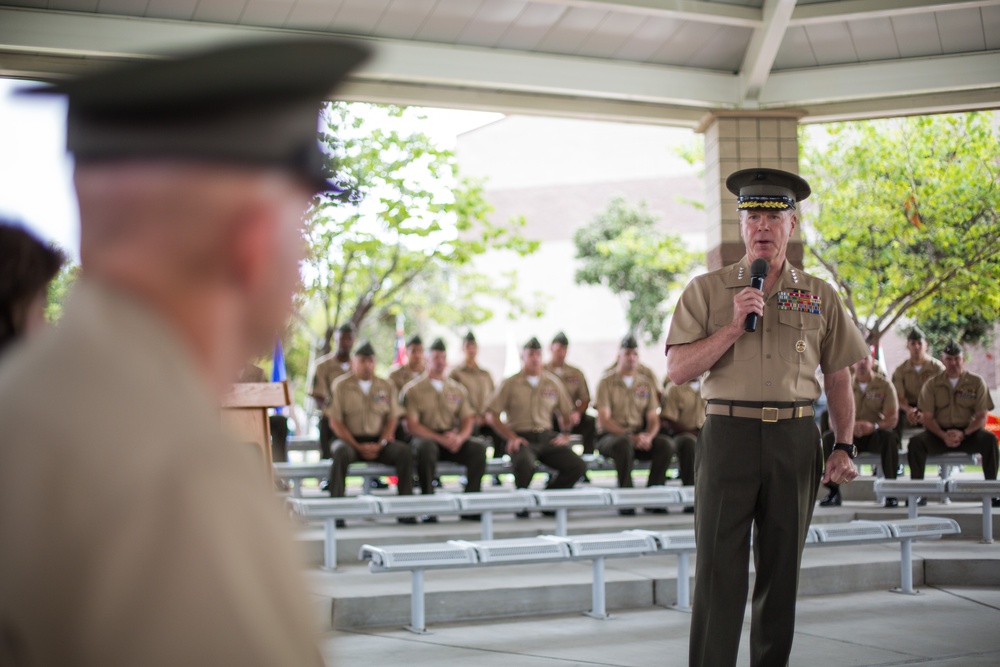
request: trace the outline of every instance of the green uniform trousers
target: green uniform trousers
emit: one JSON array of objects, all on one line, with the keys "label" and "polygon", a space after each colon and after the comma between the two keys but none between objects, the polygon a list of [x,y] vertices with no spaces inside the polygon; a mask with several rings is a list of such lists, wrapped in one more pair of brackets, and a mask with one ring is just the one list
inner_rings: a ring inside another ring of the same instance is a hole
[{"label": "green uniform trousers", "polygon": [[689,660],[691,667],[728,667],[736,664],[748,590],[751,528],[754,532],[753,544],[756,578],[753,592],[750,639],[750,664],[754,667],[786,667],[793,640],[798,576],[802,550],[812,517],[823,461],[819,430],[811,417],[770,422],[753,419],[709,415],[698,439],[695,460],[696,489],[695,522],[697,548]]}]

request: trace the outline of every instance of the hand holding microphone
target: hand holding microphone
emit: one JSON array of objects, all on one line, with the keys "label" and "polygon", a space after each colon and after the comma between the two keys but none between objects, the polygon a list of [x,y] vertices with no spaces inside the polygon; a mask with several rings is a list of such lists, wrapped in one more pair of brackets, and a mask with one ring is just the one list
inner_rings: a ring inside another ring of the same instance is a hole
[{"label": "hand holding microphone", "polygon": [[[750,268],[751,274],[751,279],[750,286],[758,290],[762,290],[764,283],[769,271],[769,265],[767,261],[761,258],[753,260]],[[756,312],[751,312],[746,317],[743,329],[747,332],[755,332],[758,324],[759,316]]]}]

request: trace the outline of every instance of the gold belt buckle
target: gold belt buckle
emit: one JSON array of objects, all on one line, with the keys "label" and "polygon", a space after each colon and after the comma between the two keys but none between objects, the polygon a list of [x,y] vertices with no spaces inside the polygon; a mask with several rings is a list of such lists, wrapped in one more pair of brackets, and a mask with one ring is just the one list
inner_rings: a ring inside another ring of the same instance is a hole
[{"label": "gold belt buckle", "polygon": [[778,421],[778,408],[770,407],[761,408],[762,412],[761,421],[771,423]]}]

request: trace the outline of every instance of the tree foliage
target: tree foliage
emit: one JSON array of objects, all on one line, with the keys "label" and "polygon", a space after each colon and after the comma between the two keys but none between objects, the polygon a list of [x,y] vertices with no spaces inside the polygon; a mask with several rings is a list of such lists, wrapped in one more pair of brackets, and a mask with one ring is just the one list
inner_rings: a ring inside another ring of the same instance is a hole
[{"label": "tree foliage", "polygon": [[826,269],[839,288],[854,319],[869,330],[872,343],[904,317],[915,321],[975,319],[991,324],[1000,318],[1000,235],[998,229],[1000,142],[990,115],[975,113],[835,124],[828,127],[826,140],[811,144],[805,152],[804,169],[813,187],[815,205],[807,218],[814,228],[807,245],[814,259]]},{"label": "tree foliage", "polygon": [[330,166],[347,191],[339,196],[317,196],[310,211],[307,233],[309,253],[304,274],[306,299],[320,308],[322,334],[327,344],[334,328],[347,321],[360,328],[363,322],[381,322],[391,329],[397,312],[405,312],[408,319],[431,319],[443,324],[478,324],[492,316],[482,297],[496,297],[511,303],[515,310],[528,306],[513,299],[513,275],[502,281],[487,281],[470,267],[473,259],[489,250],[504,249],[523,255],[533,252],[538,244],[524,238],[520,217],[497,225],[488,219],[492,210],[483,194],[482,183],[460,176],[453,151],[438,147],[425,133],[414,129],[421,117],[412,109],[367,104],[333,103],[325,108],[320,136],[329,153]]},{"label": "tree foliage", "polygon": [[601,213],[588,225],[575,232],[576,258],[582,261],[574,276],[578,284],[604,285],[622,299],[630,329],[635,335],[644,335],[649,343],[662,337],[664,320],[668,313],[665,307],[672,292],[683,286],[682,279],[695,265],[697,255],[686,250],[679,237],[663,233],[656,229],[657,218],[648,211],[645,201],[634,208],[621,196],[613,198],[607,209]]}]

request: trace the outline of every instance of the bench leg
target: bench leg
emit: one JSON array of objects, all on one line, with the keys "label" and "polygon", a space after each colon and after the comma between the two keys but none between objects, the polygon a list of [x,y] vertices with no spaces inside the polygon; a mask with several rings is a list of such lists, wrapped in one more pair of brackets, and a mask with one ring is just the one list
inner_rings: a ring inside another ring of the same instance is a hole
[{"label": "bench leg", "polygon": [[593,564],[592,599],[592,610],[585,615],[602,620],[609,618],[606,609],[605,566],[604,557],[599,557],[594,559]]},{"label": "bench leg", "polygon": [[324,567],[331,570],[336,569],[337,565],[336,542],[336,518],[329,518],[325,520],[324,560]]},{"label": "bench leg", "polygon": [[484,541],[493,539],[493,511],[483,511],[481,514],[481,537]]},{"label": "bench leg", "polygon": [[691,612],[690,589],[690,553],[681,551],[678,555],[677,582],[677,602],[669,608],[684,612]]},{"label": "bench leg", "polygon": [[907,500],[908,518],[913,519],[917,518],[918,514],[917,499],[918,495],[908,495]]},{"label": "bench leg", "polygon": [[982,499],[983,508],[982,512],[982,527],[983,543],[993,543],[993,537],[992,504],[990,496],[984,496]]},{"label": "bench leg", "polygon": [[421,569],[414,569],[411,573],[411,624],[404,629],[417,634],[429,634],[426,629],[425,614],[424,583],[424,571]]},{"label": "bench leg", "polygon": [[302,498],[302,479],[293,479],[289,481],[292,486],[293,497],[298,498]]},{"label": "bench leg", "polygon": [[567,517],[568,509],[563,508],[556,510],[556,527],[555,534],[558,536],[567,536]]},{"label": "bench leg", "polygon": [[904,539],[900,541],[901,557],[900,564],[901,586],[896,589],[892,589],[892,592],[911,595],[917,595],[920,593],[914,590],[913,585],[912,541],[912,539]]}]

